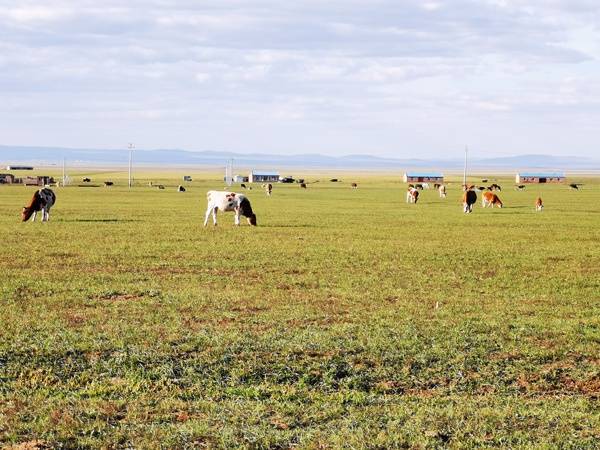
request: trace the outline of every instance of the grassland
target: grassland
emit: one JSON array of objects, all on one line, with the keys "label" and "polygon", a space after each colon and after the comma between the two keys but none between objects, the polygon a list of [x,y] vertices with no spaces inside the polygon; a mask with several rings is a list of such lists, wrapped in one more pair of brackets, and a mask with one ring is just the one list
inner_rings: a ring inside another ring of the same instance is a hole
[{"label": "grassland", "polygon": [[[219,227],[201,228],[206,189],[223,187],[217,176],[197,175],[185,194],[175,193],[176,175],[161,180],[148,172],[130,192],[117,174],[104,174],[118,182],[114,188],[59,188],[50,224],[19,223],[19,212],[33,188],[0,186],[0,440],[1,444],[75,448],[422,448],[449,447],[598,448],[600,432],[600,180],[589,178],[580,192],[569,191],[565,185],[540,187],[547,208],[542,214],[532,211],[538,188],[515,192],[510,178],[499,178],[505,208],[461,214],[459,180],[451,184],[446,201],[425,190],[417,206],[404,203],[404,185],[392,176],[341,177],[344,183],[315,182],[305,191],[295,186],[276,185],[271,199],[256,189],[249,193],[260,226],[234,228],[232,215],[220,215]],[[163,192],[146,186],[148,178],[168,186]],[[359,181],[359,190],[350,190],[349,181]]]}]

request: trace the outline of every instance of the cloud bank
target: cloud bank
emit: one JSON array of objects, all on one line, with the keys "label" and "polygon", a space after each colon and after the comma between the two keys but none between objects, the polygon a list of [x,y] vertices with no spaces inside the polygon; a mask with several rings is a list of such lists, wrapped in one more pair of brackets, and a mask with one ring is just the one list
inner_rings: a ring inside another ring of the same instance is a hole
[{"label": "cloud bank", "polygon": [[275,1],[128,1],[84,1],[0,2],[0,131],[6,144],[108,147],[124,146],[132,140],[139,147],[214,150],[342,154],[358,152],[401,157],[411,155],[452,156],[467,144],[479,152],[492,154],[539,153],[597,155],[597,125],[600,114],[600,5],[586,0],[511,1],[507,0],[428,2],[418,1],[350,0],[281,2]]}]

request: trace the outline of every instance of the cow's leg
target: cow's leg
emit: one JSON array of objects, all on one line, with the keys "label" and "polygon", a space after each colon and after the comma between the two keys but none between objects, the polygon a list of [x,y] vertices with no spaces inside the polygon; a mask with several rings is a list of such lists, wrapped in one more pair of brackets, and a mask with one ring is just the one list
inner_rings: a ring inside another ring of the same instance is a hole
[{"label": "cow's leg", "polygon": [[42,222],[46,222],[47,220],[47,210],[46,208],[42,208],[41,213],[42,211]]},{"label": "cow's leg", "polygon": [[37,211],[34,211],[32,215],[32,222],[35,222],[36,217],[37,213]]},{"label": "cow's leg", "polygon": [[211,208],[209,207],[208,207],[205,214],[204,226],[207,226],[208,220],[211,212]]},{"label": "cow's leg", "polygon": [[213,224],[215,227],[217,224],[217,213],[218,207],[214,207],[212,210]]},{"label": "cow's leg", "polygon": [[238,207],[239,208],[235,208],[234,224],[237,226],[241,225],[240,224],[240,208]]}]

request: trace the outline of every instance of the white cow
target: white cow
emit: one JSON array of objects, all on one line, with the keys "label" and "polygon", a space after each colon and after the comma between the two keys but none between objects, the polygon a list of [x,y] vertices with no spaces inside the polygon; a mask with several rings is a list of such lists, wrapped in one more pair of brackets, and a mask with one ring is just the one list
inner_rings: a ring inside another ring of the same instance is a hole
[{"label": "white cow", "polygon": [[415,188],[413,187],[409,187],[407,191],[407,194],[406,199],[407,203],[417,203],[419,195],[419,191]]},{"label": "white cow", "polygon": [[446,186],[444,185],[440,185],[438,189],[440,198],[446,198]]},{"label": "white cow", "polygon": [[207,200],[208,204],[205,216],[204,226],[207,225],[209,217],[212,213],[214,225],[217,225],[217,209],[224,212],[231,211],[235,212],[235,217],[234,221],[235,225],[240,225],[240,214],[246,217],[250,225],[257,225],[256,216],[253,212],[249,200],[242,194],[231,192],[213,191],[207,191]]}]

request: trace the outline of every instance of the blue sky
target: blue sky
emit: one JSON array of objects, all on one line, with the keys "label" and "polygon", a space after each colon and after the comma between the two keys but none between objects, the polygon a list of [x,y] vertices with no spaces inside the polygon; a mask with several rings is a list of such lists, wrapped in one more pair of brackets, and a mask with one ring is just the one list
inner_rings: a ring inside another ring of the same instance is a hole
[{"label": "blue sky", "polygon": [[595,0],[557,0],[535,1],[485,0],[474,1],[350,0],[247,1],[233,0],[25,1],[0,1],[0,144],[109,148],[125,147],[131,141],[139,148],[174,148],[274,153],[369,154],[383,156],[455,157],[468,144],[475,154],[493,156],[535,153],[562,155],[600,156],[600,4]]}]

